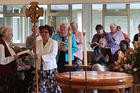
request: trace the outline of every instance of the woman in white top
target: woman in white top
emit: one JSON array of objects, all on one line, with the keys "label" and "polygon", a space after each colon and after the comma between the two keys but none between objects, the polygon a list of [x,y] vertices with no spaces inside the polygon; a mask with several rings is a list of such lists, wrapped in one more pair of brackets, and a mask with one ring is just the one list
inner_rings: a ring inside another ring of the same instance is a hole
[{"label": "woman in white top", "polygon": [[45,25],[43,29],[41,29],[43,30],[39,32],[42,38],[42,39],[37,40],[36,47],[37,47],[36,49],[37,55],[35,55],[35,58],[40,59],[41,59],[42,67],[41,65],[41,70],[39,70],[39,76],[40,76],[39,80],[39,84],[41,93],[56,93],[58,92],[58,88],[55,80],[55,77],[57,73],[57,68],[56,57],[58,50],[58,46],[57,41],[56,41],[51,38],[52,34],[52,31],[50,26],[46,25]]}]

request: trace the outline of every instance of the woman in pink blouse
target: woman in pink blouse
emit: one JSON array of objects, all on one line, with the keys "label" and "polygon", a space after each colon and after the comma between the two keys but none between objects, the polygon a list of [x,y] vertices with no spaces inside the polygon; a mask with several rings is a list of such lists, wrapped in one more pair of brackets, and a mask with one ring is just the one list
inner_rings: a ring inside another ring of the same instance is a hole
[{"label": "woman in pink blouse", "polygon": [[72,32],[75,36],[76,37],[76,41],[78,46],[78,51],[74,54],[75,60],[74,58],[74,63],[75,61],[77,65],[77,63],[80,64],[81,64],[83,59],[83,36],[81,32],[79,30],[78,32],[78,27],[77,23],[73,22],[71,22],[70,27],[71,25]]}]

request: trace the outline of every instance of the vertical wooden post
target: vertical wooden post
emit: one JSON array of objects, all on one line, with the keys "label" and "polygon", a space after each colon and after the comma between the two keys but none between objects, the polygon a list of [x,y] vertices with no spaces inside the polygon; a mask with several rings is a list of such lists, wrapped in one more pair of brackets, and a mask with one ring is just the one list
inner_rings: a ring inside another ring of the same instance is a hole
[{"label": "vertical wooden post", "polygon": [[[36,90],[35,88],[36,93],[38,93],[39,89],[38,82],[38,67],[37,69],[38,65],[37,67],[38,63],[36,62],[38,62],[36,58],[35,60],[35,78]],[[34,53],[37,54],[36,49],[36,32],[37,34],[36,29],[36,24],[34,22],[33,28],[34,26],[33,30],[34,28],[34,34],[33,32],[34,40],[34,44],[35,42],[34,47]]]},{"label": "vertical wooden post", "polygon": [[[39,2],[31,2],[30,5],[31,5],[28,10],[26,7],[26,17],[30,17],[31,20],[30,20],[34,25],[33,24],[34,29],[33,27],[34,31],[33,32],[34,39],[34,43],[35,43],[33,47],[34,51],[34,54],[36,54],[36,35],[37,31],[36,27],[37,29],[36,24],[37,23],[40,16],[43,16],[43,8],[39,8],[38,3]],[[37,66],[38,68],[37,64],[37,62],[38,64],[37,59],[35,59],[35,79],[36,89],[36,93],[38,93],[39,89],[38,82],[38,71]]]}]

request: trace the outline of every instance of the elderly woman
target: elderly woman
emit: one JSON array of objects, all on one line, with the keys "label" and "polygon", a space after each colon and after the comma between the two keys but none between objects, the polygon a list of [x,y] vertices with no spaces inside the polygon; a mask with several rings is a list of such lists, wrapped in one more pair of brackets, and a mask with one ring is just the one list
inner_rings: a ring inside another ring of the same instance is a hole
[{"label": "elderly woman", "polygon": [[[53,38],[53,39],[58,41],[59,42],[58,51],[57,57],[58,71],[59,73],[67,71],[71,70],[67,68],[63,65],[68,64],[68,58],[69,60],[68,53],[68,47],[69,49],[68,40],[68,24],[66,22],[62,22],[60,25],[60,32],[54,35]],[[77,43],[76,42],[75,35],[72,34],[72,62],[74,59],[74,52],[75,54],[78,50]]]},{"label": "elderly woman", "polygon": [[111,55],[111,51],[110,50],[110,54],[106,48],[107,44],[107,43],[106,39],[100,39],[99,42],[99,47],[94,50],[93,61],[94,66],[93,64],[92,69],[92,70],[99,71],[105,71],[106,70],[106,66],[108,66],[109,62],[109,56]]},{"label": "elderly woman", "polygon": [[[58,93],[58,86],[57,88],[55,77],[58,72],[57,73],[57,68],[56,57],[58,50],[58,45],[57,41],[56,41],[51,38],[53,31],[52,33],[52,29],[49,25],[45,25],[43,29],[41,30],[40,31],[40,35],[41,35],[40,39],[36,39],[38,40],[36,46],[37,44],[36,52],[37,50],[37,55],[35,55],[35,58],[40,59],[41,59],[41,70],[39,70],[39,74],[40,78],[39,82],[40,88],[41,93]],[[39,38],[38,36],[37,38]]]},{"label": "elderly woman", "polygon": [[1,34],[2,38],[0,38],[0,82],[1,80],[0,87],[0,93],[24,93],[18,90],[21,88],[18,80],[16,77],[16,68],[17,68],[15,59],[19,58],[18,57],[13,50],[9,45],[10,41],[11,42],[13,35],[13,29],[9,27],[3,27],[1,30]]},{"label": "elderly woman", "polygon": [[[72,32],[75,36],[76,38],[76,42],[78,46],[78,50],[75,54],[74,52],[74,62],[77,64],[82,64],[83,56],[83,36],[81,32],[79,30],[78,32],[78,27],[77,23],[73,22],[71,22],[70,27],[71,25]],[[77,69],[78,71],[78,68]]]},{"label": "elderly woman", "polygon": [[123,34],[119,31],[117,31],[117,30],[116,26],[117,28],[116,24],[112,23],[111,25],[110,23],[110,31],[112,31],[108,33],[107,36],[108,47],[111,48],[111,51],[113,55],[119,48],[120,50],[120,46],[119,45],[122,40],[125,40]]}]

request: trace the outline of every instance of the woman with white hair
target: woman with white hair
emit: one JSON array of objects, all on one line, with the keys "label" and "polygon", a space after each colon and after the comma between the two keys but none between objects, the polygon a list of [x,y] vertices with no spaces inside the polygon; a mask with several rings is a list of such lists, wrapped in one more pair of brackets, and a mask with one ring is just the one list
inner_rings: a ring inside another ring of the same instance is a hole
[{"label": "woman with white hair", "polygon": [[70,24],[72,32],[75,36],[76,38],[76,42],[78,47],[78,51],[75,53],[74,54],[74,60],[73,61],[77,66],[75,70],[80,70],[80,69],[79,65],[82,64],[83,58],[83,36],[81,32],[79,30],[78,32],[78,27],[77,23],[73,22],[70,23]]},{"label": "woman with white hair", "polygon": [[106,39],[103,38],[99,40],[99,46],[95,51],[94,49],[93,62],[94,65],[92,66],[92,70],[99,71],[105,71],[106,70],[106,66],[110,65],[109,64],[109,58],[110,54],[108,53],[108,49],[106,48],[107,44],[107,43]]},{"label": "woman with white hair", "polygon": [[110,31],[112,31],[108,33],[106,37],[106,39],[108,43],[108,47],[111,48],[111,51],[113,55],[119,48],[120,50],[120,46],[119,45],[122,40],[125,40],[123,34],[119,31],[117,31],[117,27],[116,24],[112,23],[111,25],[110,23]]},{"label": "woman with white hair", "polygon": [[[58,51],[56,59],[57,60],[58,70],[59,73],[64,72],[71,70],[71,69],[68,68],[63,65],[68,64],[68,58],[69,60],[68,51],[69,46],[68,41],[68,34],[69,26],[67,22],[62,22],[60,25],[60,32],[54,35],[53,34],[53,39],[58,41]],[[72,62],[74,59],[74,52],[75,54],[78,50],[78,49],[75,36],[73,33],[71,38],[72,40]]]},{"label": "woman with white hair", "polygon": [[15,59],[19,58],[18,57],[15,53],[13,49],[9,46],[10,41],[11,42],[13,35],[13,29],[10,27],[4,27],[0,30],[2,31],[0,32],[2,37],[0,39],[0,82],[1,80],[0,87],[0,93],[24,93],[18,90],[21,88],[17,88],[17,86],[20,87],[20,85],[17,78],[16,77],[16,69],[17,67]]}]

